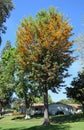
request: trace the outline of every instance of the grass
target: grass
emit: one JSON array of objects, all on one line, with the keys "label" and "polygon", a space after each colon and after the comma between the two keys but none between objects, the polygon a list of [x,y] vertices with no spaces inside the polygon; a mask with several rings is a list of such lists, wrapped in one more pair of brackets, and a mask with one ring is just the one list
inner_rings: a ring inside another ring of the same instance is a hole
[{"label": "grass", "polygon": [[56,116],[50,117],[50,120],[52,125],[50,126],[43,127],[41,124],[42,124],[43,120],[43,118],[41,117],[33,118],[28,120],[24,120],[23,116],[8,116],[0,117],[0,130],[83,130],[84,128],[84,117],[81,115],[76,115],[72,116],[72,115],[70,116]]}]

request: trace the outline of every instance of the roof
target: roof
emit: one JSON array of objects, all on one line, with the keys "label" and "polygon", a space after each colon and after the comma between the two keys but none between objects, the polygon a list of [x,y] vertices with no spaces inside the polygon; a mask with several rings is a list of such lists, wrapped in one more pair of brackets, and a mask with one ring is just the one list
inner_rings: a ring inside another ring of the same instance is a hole
[{"label": "roof", "polygon": [[82,105],[79,104],[68,104],[68,105],[73,107],[77,109],[78,108]]},{"label": "roof", "polygon": [[[36,103],[32,104],[32,106],[44,106],[44,104],[40,103]],[[22,107],[26,105],[23,103],[22,103],[18,106],[22,106]]]},{"label": "roof", "polygon": [[55,102],[57,103],[48,104],[51,105],[55,104],[59,105],[60,104],[64,106],[69,107],[76,109],[77,109],[82,106],[79,104],[66,104],[59,102]]},{"label": "roof", "polygon": [[18,106],[23,107],[26,105],[23,103],[22,103]]},{"label": "roof", "polygon": [[44,106],[44,104],[42,103],[36,103],[32,104],[32,106]]}]

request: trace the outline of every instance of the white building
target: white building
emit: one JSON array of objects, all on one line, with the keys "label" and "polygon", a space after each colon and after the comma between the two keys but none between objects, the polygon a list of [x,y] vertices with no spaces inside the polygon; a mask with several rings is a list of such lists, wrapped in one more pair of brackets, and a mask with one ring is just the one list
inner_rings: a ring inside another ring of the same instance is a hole
[{"label": "white building", "polygon": [[[67,105],[60,102],[58,102],[56,103],[49,104],[48,109],[49,107],[49,114],[53,115],[62,114],[67,115],[71,114],[75,114],[77,109],[75,109],[75,106],[74,108],[72,104],[70,105],[71,104]],[[44,104],[38,104],[40,103],[36,104],[34,103],[31,107],[31,112],[30,113],[31,115],[38,114],[43,114],[44,110]],[[25,113],[25,106],[20,106],[20,108],[19,112]]]},{"label": "white building", "polygon": [[53,115],[60,114],[69,115],[70,114],[74,114],[75,112],[72,106],[64,104],[60,102],[55,103],[49,104],[49,113]]}]

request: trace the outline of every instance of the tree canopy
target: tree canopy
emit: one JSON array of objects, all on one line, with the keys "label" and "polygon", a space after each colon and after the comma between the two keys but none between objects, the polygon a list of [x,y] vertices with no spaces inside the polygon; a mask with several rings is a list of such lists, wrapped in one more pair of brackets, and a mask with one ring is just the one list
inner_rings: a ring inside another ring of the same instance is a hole
[{"label": "tree canopy", "polygon": [[16,77],[15,81],[16,83],[15,92],[18,97],[24,101],[26,108],[27,109],[31,106],[34,101],[34,98],[39,95],[36,93],[37,91],[37,89],[34,89],[38,86],[34,84],[33,81],[31,83],[31,79],[30,81],[29,76],[27,72],[23,70],[20,69],[20,65],[19,64],[15,67],[17,67],[17,70],[15,72],[15,77]]},{"label": "tree canopy", "polygon": [[[43,95],[39,97],[36,97],[34,100],[35,103],[44,103]],[[48,102],[49,104],[53,102],[50,94],[48,94]]]},{"label": "tree canopy", "polygon": [[11,43],[8,41],[6,44],[6,45],[3,50],[2,53],[0,63],[0,99],[3,103],[4,106],[8,106],[6,105],[10,106],[11,99],[13,94],[15,85],[14,78],[15,64],[15,60],[14,60],[15,58],[14,57],[15,49],[11,47]]},{"label": "tree canopy", "polygon": [[74,104],[79,103],[79,102],[71,98],[67,99],[63,99],[59,101],[62,103],[67,104]]},{"label": "tree canopy", "polygon": [[0,0],[0,44],[2,40],[1,38],[1,34],[4,33],[5,33],[6,29],[7,29],[5,25],[4,27],[4,22],[6,22],[6,19],[10,16],[10,12],[13,8],[13,4],[11,0]]},{"label": "tree canopy", "polygon": [[78,77],[74,78],[72,82],[71,83],[72,87],[68,87],[66,88],[67,92],[67,97],[72,98],[80,102],[83,106],[83,115],[84,113],[84,71],[79,73],[78,72]]}]

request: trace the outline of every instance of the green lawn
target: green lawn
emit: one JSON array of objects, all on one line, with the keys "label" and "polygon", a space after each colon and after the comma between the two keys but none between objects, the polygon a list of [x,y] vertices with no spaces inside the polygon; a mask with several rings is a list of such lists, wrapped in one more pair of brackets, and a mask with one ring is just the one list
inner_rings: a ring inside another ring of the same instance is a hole
[{"label": "green lawn", "polygon": [[21,116],[8,116],[0,117],[0,130],[83,130],[84,128],[84,117],[80,115],[75,116],[77,115],[73,116],[56,116],[50,117],[50,120],[52,125],[50,126],[44,127],[41,125],[43,121],[43,118],[39,117],[30,119],[28,120],[23,120],[25,119]]}]

